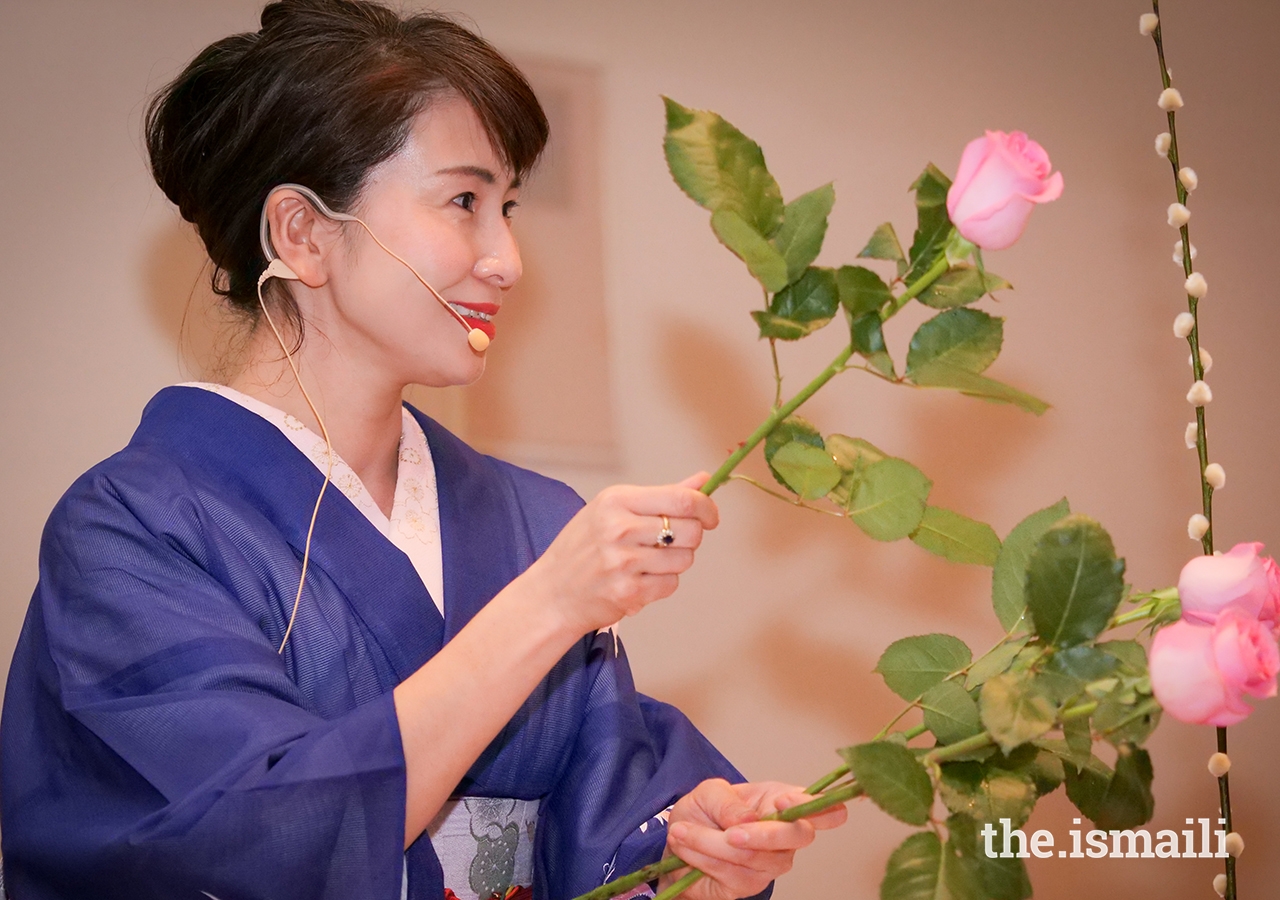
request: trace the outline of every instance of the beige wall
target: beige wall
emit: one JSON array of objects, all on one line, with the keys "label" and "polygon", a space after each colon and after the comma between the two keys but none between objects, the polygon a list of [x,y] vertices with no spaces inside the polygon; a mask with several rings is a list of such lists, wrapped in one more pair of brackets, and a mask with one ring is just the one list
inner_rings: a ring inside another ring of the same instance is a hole
[{"label": "beige wall", "polygon": [[[1168,585],[1194,549],[1183,528],[1196,503],[1195,462],[1180,442],[1188,416],[1186,352],[1169,327],[1182,302],[1163,210],[1171,198],[1169,172],[1150,147],[1161,124],[1153,49],[1137,35],[1138,0],[1059,3],[961,0],[607,3],[459,1],[486,37],[514,53],[595,68],[600,78],[604,309],[618,470],[557,468],[585,492],[611,478],[664,482],[713,465],[764,415],[772,393],[766,355],[745,312],[759,297],[740,265],[716,244],[703,213],[670,184],[661,155],[661,94],[721,112],[762,143],[788,197],[835,178],[838,200],[822,263],[849,262],[873,227],[888,217],[909,232],[908,184],[927,159],[953,172],[962,145],[984,128],[1025,129],[1047,147],[1067,180],[1063,199],[1038,211],[1022,243],[987,260],[1018,287],[1003,300],[1008,349],[993,371],[1054,403],[1042,420],[966,399],[905,392],[850,375],[806,410],[824,429],[854,432],[918,463],[936,480],[935,500],[991,521],[1002,534],[1024,514],[1064,495],[1109,526],[1138,586]],[[199,258],[146,174],[138,131],[145,98],[211,38],[255,26],[254,0],[4,0],[0,8],[0,256],[5,314],[0,324],[0,492],[0,654],[13,645],[33,582],[40,524],[62,490],[82,470],[124,443],[154,390],[184,377],[179,337]],[[870,670],[884,645],[903,635],[946,628],[981,646],[997,638],[984,570],[953,568],[908,545],[877,546],[842,524],[782,506],[735,484],[717,495],[725,519],[677,596],[625,625],[641,688],[681,704],[750,777],[806,781],[834,764],[833,747],[869,738],[897,705]],[[1280,6],[1255,0],[1165,3],[1171,62],[1189,106],[1180,116],[1184,157],[1202,176],[1192,226],[1212,291],[1204,307],[1203,339],[1214,355],[1211,453],[1229,472],[1217,509],[1219,542],[1260,539],[1280,551],[1280,477],[1274,464],[1280,367],[1270,346],[1280,322],[1271,273],[1280,133],[1274,82]],[[1280,704],[1272,703],[1232,733],[1237,823],[1251,847],[1240,865],[1246,896],[1263,896],[1279,878],[1280,788],[1273,773]],[[874,896],[885,857],[906,830],[862,804],[843,833],[824,835],[777,890],[779,898]],[[1206,898],[1215,865],[1207,861],[1053,861],[1031,865],[1041,898],[1118,895]],[[1154,741],[1158,828],[1213,814],[1214,786],[1204,768],[1212,733],[1167,723]],[[793,388],[836,352],[836,329],[783,354]],[[1032,821],[1065,836],[1072,811],[1056,797]],[[888,338],[900,358],[908,335],[899,324]]]}]

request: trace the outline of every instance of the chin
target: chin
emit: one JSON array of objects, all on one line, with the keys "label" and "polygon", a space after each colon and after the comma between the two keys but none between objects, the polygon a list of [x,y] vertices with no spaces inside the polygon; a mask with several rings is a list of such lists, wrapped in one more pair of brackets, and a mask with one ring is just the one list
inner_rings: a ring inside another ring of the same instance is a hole
[{"label": "chin", "polygon": [[464,346],[467,357],[444,361],[436,359],[431,367],[414,374],[412,383],[434,388],[458,387],[469,385],[477,381],[485,372],[486,358],[485,354],[477,354]]}]

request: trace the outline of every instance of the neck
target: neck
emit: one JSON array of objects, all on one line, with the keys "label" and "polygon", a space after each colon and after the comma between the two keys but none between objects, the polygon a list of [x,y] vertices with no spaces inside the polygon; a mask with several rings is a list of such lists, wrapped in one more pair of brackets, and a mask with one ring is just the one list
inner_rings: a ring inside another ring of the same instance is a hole
[{"label": "neck", "polygon": [[[227,382],[229,386],[294,416],[319,435],[327,431],[334,451],[354,470],[384,514],[390,515],[395,492],[401,424],[401,401],[403,385],[395,384],[349,359],[314,329],[292,357],[306,391],[302,390],[271,329],[263,322],[251,336],[243,367]],[[292,338],[285,334],[285,339],[292,351]]]}]

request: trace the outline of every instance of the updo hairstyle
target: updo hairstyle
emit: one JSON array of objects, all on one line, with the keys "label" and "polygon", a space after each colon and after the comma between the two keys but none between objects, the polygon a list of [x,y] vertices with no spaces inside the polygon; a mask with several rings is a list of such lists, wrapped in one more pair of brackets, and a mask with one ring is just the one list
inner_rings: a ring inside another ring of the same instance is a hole
[{"label": "updo hairstyle", "polygon": [[[518,177],[529,173],[549,137],[547,119],[523,74],[483,39],[442,15],[423,13],[405,17],[368,0],[279,0],[262,9],[260,32],[233,35],[209,45],[149,105],[145,125],[151,169],[158,186],[197,230],[214,265],[212,287],[231,307],[257,320],[256,283],[266,264],[259,243],[259,214],[271,188],[288,181],[309,186],[334,210],[348,210],[358,197],[368,172],[402,148],[416,115],[442,94],[453,92],[470,102],[500,160]],[[277,290],[275,296],[300,341],[302,320],[288,290]]]}]

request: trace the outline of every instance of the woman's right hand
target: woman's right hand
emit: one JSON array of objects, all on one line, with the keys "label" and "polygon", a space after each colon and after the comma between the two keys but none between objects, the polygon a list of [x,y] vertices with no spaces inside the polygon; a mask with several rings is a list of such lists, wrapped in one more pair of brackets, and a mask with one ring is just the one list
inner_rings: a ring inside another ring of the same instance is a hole
[{"label": "woman's right hand", "polygon": [[[626,616],[635,614],[651,602],[671,595],[678,587],[678,576],[691,566],[704,531],[715,528],[720,520],[715,502],[698,490],[710,476],[704,471],[671,486],[613,486],[603,491],[578,511],[544,553],[524,575],[551,604],[566,626],[576,637],[613,624]],[[675,539],[668,547],[658,544],[665,514]]]}]

